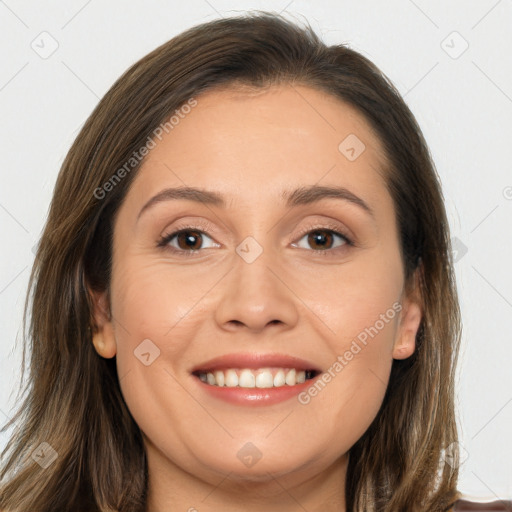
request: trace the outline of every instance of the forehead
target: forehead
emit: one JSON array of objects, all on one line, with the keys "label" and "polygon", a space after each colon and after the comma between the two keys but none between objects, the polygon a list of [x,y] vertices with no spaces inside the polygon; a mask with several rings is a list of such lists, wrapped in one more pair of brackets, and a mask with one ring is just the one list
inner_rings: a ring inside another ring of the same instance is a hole
[{"label": "forehead", "polygon": [[384,186],[383,169],[386,160],[381,142],[369,123],[354,107],[325,92],[302,85],[283,84],[261,89],[227,87],[206,92],[196,97],[197,104],[186,113],[174,117],[173,128],[160,139],[145,159],[130,192],[141,199],[157,192],[165,186],[171,187],[196,185],[218,191],[236,201],[240,199],[259,201],[272,198],[278,201],[283,190],[291,189],[291,185],[340,185],[351,188],[355,194],[365,194],[370,201],[381,193]]}]

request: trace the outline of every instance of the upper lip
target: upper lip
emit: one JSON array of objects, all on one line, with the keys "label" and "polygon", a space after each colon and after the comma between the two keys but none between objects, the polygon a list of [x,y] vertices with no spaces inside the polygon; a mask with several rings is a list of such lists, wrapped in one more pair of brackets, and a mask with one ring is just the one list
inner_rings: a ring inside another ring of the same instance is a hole
[{"label": "upper lip", "polygon": [[233,353],[220,356],[201,363],[189,370],[193,373],[219,370],[231,368],[248,369],[255,369],[269,367],[294,368],[298,370],[313,370],[320,373],[320,369],[312,362],[299,358],[283,354],[279,354],[237,353]]}]

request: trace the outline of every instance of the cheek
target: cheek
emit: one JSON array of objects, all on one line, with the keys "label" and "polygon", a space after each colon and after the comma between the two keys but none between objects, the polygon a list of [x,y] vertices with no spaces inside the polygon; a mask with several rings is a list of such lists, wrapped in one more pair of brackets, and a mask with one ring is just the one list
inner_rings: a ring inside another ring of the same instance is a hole
[{"label": "cheek", "polygon": [[194,337],[193,331],[198,322],[197,311],[192,305],[197,302],[197,292],[185,284],[183,273],[175,272],[172,280],[161,261],[129,255],[114,269],[112,277],[112,300],[115,323],[115,335],[117,346],[116,362],[122,394],[133,417],[143,432],[150,433],[162,422],[162,410],[170,418],[182,420],[188,411],[185,406],[189,397],[184,389],[177,382],[175,376],[189,346],[189,340]]},{"label": "cheek", "polygon": [[130,380],[139,382],[141,386],[133,389],[134,398],[141,394],[146,382],[149,387],[159,387],[163,384],[157,381],[162,378],[161,371],[157,376],[156,371],[165,359],[167,364],[171,366],[180,359],[186,348],[186,342],[179,343],[180,339],[186,340],[186,336],[176,336],[176,332],[181,332],[184,326],[191,326],[190,322],[182,322],[190,313],[195,297],[189,287],[183,286],[179,278],[171,282],[164,277],[165,271],[161,263],[142,258],[127,257],[114,269],[112,279],[112,299],[117,349],[116,361],[119,376],[130,375]]},{"label": "cheek", "polygon": [[326,328],[320,327],[324,337],[327,341],[331,357],[321,382],[304,395],[303,403],[311,403],[316,417],[322,417],[321,411],[331,410],[331,416],[325,417],[325,421],[332,421],[332,415],[336,416],[334,424],[343,426],[344,432],[349,432],[354,443],[364,432],[378,412],[386,391],[392,364],[392,349],[397,336],[400,317],[401,305],[399,301],[403,282],[403,277],[400,256],[393,246],[387,251],[379,248],[363,257],[341,266],[322,269],[316,273],[314,281],[306,279],[302,294],[308,292],[308,304]]},{"label": "cheek", "polygon": [[340,335],[331,338],[330,348],[333,356],[323,374],[300,398],[302,403],[309,407],[310,414],[318,423],[315,428],[321,427],[322,431],[336,439],[338,452],[346,451],[363,435],[377,415],[383,401],[389,380],[392,363],[392,346],[396,335],[399,318],[399,311],[392,307],[382,309],[377,307],[372,312],[366,309],[354,311],[350,314],[346,311],[339,321],[345,324],[339,326]]},{"label": "cheek", "polygon": [[112,286],[114,293],[112,300],[115,307],[116,319],[123,323],[130,334],[130,338],[135,338],[137,334],[147,336],[151,335],[159,339],[171,335],[172,330],[186,317],[190,315],[197,307],[198,300],[205,292],[208,284],[196,278],[191,274],[176,268],[172,270],[166,262],[156,259],[141,257],[127,258],[113,275]]},{"label": "cheek", "polygon": [[301,272],[291,269],[286,272],[284,280],[295,283],[294,292],[312,313],[311,318],[320,329],[319,334],[330,339],[332,347],[340,354],[347,349],[352,340],[360,336],[364,342],[365,332],[373,340],[372,349],[367,351],[369,356],[374,352],[377,358],[381,349],[387,350],[394,339],[397,331],[398,315],[401,308],[400,301],[403,284],[403,271],[398,247],[389,244],[385,246],[377,246],[370,251],[357,254],[354,258],[339,265],[317,265],[313,268],[301,268]]},{"label": "cheek", "polygon": [[[129,375],[121,384],[126,401],[132,405],[134,410],[150,410],[150,404],[147,397],[153,395],[155,389],[166,389],[177,386],[171,375],[183,375],[194,340],[199,338],[197,331],[204,325],[206,313],[213,314],[213,306],[206,311],[203,299],[220,278],[215,272],[198,273],[192,266],[172,266],[166,259],[150,258],[146,255],[126,252],[124,257],[113,270],[112,281],[112,302],[116,328],[115,333],[117,348],[116,364],[120,378]],[[180,402],[178,395],[173,395],[175,401]]]}]

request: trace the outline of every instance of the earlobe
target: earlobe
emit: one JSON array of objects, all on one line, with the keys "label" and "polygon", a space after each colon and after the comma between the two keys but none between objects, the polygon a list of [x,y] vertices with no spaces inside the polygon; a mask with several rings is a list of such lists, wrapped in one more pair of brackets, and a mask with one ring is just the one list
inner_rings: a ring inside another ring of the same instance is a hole
[{"label": "earlobe", "polygon": [[397,338],[394,346],[392,355],[394,359],[405,359],[411,356],[414,352],[416,348],[416,338],[421,322],[423,314],[421,303],[421,295],[419,283],[419,272],[422,272],[420,267],[414,274],[413,288],[406,299],[403,302],[404,306],[401,313],[400,324],[398,328]]},{"label": "earlobe", "polygon": [[102,330],[93,333],[92,340],[94,346],[98,354],[103,357],[108,359],[115,356],[117,347],[116,346],[114,333],[112,331],[112,325],[110,322],[107,326],[106,324]]},{"label": "earlobe", "polygon": [[113,358],[116,354],[117,348],[109,304],[108,295],[107,291],[101,293],[91,291],[90,294],[92,299],[94,311],[93,310],[94,324],[91,328],[92,332],[92,342],[98,354],[105,358]]},{"label": "earlobe", "polygon": [[410,302],[403,311],[397,339],[393,349],[393,359],[405,359],[409,357],[414,353],[416,344],[416,337],[421,321],[422,315],[420,305],[416,302]]}]

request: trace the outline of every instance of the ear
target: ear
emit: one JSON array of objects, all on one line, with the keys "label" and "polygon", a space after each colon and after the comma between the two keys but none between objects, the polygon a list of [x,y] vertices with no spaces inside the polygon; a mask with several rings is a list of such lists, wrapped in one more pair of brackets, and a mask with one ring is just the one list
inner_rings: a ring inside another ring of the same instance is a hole
[{"label": "ear", "polygon": [[90,291],[93,304],[93,309],[94,325],[92,328],[92,341],[97,352],[101,356],[105,358],[111,358],[116,355],[117,347],[109,303],[108,290],[102,292]]},{"label": "ear", "polygon": [[416,337],[422,318],[422,300],[419,282],[419,276],[421,269],[420,267],[414,272],[413,284],[409,288],[407,292],[404,292],[402,302],[402,308],[396,341],[395,342],[392,355],[394,359],[405,359],[409,357],[414,353],[416,346]]}]

